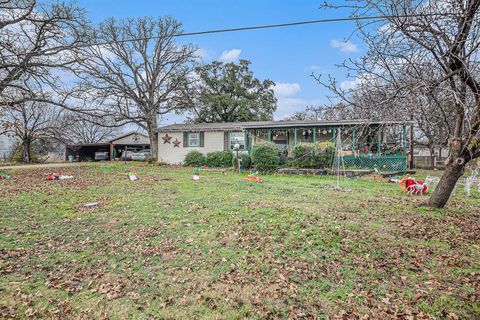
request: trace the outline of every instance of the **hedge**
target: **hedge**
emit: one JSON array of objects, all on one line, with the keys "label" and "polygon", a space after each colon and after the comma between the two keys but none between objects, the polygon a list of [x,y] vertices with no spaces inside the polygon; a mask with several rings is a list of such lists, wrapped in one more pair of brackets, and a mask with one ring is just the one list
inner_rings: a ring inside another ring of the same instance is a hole
[{"label": "hedge", "polygon": [[[252,166],[252,161],[250,155],[247,153],[240,153],[239,155],[241,162],[241,167],[243,170],[247,170],[251,168]],[[235,169],[237,170],[237,159],[235,155],[232,160],[232,164]]]},{"label": "hedge", "polygon": [[324,142],[320,143],[300,143],[295,146],[292,153],[293,159],[289,166],[293,166],[301,168],[323,168],[330,167],[332,163],[334,150],[333,144],[329,142]]},{"label": "hedge", "polygon": [[257,144],[253,146],[252,151],[252,161],[256,169],[257,170],[262,173],[267,173],[272,172],[279,167],[280,163],[281,153],[280,149],[273,143],[260,143],[262,144]]},{"label": "hedge", "polygon": [[206,157],[206,164],[208,167],[221,168],[227,168],[232,166],[232,164],[233,154],[231,150],[224,150],[226,151],[222,151],[212,152],[208,153]]},{"label": "hedge", "polygon": [[204,165],[205,163],[205,156],[200,152],[195,150],[191,150],[186,156],[184,161],[184,165],[186,166],[190,166],[199,167]]}]

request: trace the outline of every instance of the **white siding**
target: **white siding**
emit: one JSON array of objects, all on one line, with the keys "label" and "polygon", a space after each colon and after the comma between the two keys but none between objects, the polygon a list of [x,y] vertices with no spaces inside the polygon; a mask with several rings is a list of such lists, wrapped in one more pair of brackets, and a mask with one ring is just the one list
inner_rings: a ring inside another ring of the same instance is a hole
[{"label": "white siding", "polygon": [[114,140],[111,142],[115,145],[123,145],[121,144],[130,145],[149,145],[150,143],[150,141],[148,137],[141,134],[137,134],[137,136],[139,139],[138,143],[134,141],[134,138],[135,134],[131,134],[125,137],[115,140]]},{"label": "white siding", "polygon": [[[171,164],[182,164],[187,153],[193,150],[197,150],[206,155],[207,153],[217,151],[224,151],[224,132],[204,132],[204,147],[183,147],[183,132],[168,132],[168,136],[172,137],[171,143],[164,143],[163,137],[167,133],[163,132],[159,133],[158,160],[160,162]],[[177,139],[181,142],[179,147],[174,147],[173,142]]]},{"label": "white siding", "polygon": [[15,143],[15,139],[7,136],[8,135],[0,135],[0,161],[7,160],[8,160],[11,155]]}]

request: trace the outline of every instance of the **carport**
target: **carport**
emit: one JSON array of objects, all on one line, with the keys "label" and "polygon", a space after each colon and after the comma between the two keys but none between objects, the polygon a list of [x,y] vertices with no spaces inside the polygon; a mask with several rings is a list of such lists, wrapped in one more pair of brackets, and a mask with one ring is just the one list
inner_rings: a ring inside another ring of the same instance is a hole
[{"label": "carport", "polygon": [[[65,160],[67,161],[69,159],[69,155],[73,157],[73,161],[95,161],[95,152],[109,152],[110,146],[110,143],[98,143],[82,144],[66,145],[65,152]],[[109,153],[109,161],[111,158],[111,154]]]},{"label": "carport", "polygon": [[109,156],[109,160],[119,160],[124,150],[135,152],[144,149],[150,149],[150,142],[148,136],[142,133],[134,132],[131,132],[118,136],[107,142],[94,143],[74,144],[65,146],[65,161],[69,161],[69,156],[73,156],[73,161],[95,161],[95,152],[108,152]]}]

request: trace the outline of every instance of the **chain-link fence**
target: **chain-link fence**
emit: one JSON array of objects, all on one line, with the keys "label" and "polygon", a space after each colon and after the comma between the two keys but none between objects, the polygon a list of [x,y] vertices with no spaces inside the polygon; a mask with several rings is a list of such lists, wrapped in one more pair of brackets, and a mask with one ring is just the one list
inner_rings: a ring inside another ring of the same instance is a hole
[{"label": "chain-link fence", "polygon": [[346,168],[355,169],[372,169],[376,167],[379,171],[384,172],[401,172],[403,173],[407,171],[407,160],[406,156],[402,155],[393,155],[391,156],[344,156],[343,160]]}]

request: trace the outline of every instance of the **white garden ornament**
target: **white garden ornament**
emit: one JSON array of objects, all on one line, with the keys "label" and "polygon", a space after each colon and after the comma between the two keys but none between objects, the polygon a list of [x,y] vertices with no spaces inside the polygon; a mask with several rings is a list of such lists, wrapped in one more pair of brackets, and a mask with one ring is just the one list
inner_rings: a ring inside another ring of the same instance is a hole
[{"label": "white garden ornament", "polygon": [[424,184],[428,186],[428,188],[432,190],[433,191],[436,187],[440,181],[440,179],[439,177],[431,176],[427,176],[425,179]]},{"label": "white garden ornament", "polygon": [[465,181],[465,191],[468,197],[472,196],[471,195],[472,187],[476,184],[478,184],[478,189],[480,193],[480,180],[477,178],[478,174],[478,170],[476,168],[474,171],[473,169],[471,176],[467,177]]}]

